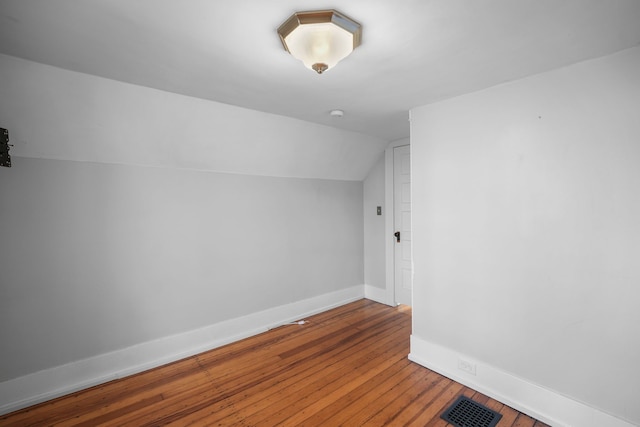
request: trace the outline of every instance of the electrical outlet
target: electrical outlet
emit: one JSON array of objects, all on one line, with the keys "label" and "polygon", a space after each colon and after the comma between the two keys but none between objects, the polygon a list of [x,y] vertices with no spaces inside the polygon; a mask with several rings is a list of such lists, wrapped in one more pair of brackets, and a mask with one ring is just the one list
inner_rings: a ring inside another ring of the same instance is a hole
[{"label": "electrical outlet", "polygon": [[476,364],[470,362],[460,358],[459,360],[458,367],[460,370],[464,371],[473,375],[476,375]]}]

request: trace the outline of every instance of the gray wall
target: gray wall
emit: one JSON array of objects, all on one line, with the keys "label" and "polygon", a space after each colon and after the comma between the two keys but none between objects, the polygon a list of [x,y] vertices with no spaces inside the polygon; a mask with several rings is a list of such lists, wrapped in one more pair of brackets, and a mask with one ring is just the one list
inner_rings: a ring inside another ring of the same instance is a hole
[{"label": "gray wall", "polygon": [[182,170],[14,157],[13,168],[0,168],[0,234],[2,241],[0,248],[0,340],[3,344],[0,381],[44,369],[284,304],[363,283],[363,257],[362,182],[265,177]]},{"label": "gray wall", "polygon": [[[244,316],[363,285],[363,179],[386,145],[384,141],[364,135],[283,117],[113,81],[0,55],[0,127],[9,128],[14,166],[0,169],[0,333],[1,351],[0,382],[46,369]],[[51,388],[64,388],[66,378],[53,378]]]},{"label": "gray wall", "polygon": [[[364,236],[364,276],[366,284],[381,289],[385,289],[385,241],[384,237],[385,229],[385,217],[388,213],[387,210],[393,208],[385,206],[385,161],[383,152],[363,182]],[[382,207],[382,215],[377,215],[376,207]]]},{"label": "gray wall", "polygon": [[640,355],[640,154],[640,47],[620,53],[412,110],[413,207],[415,280],[414,285],[414,336],[515,376],[640,425],[640,374],[636,368]]}]

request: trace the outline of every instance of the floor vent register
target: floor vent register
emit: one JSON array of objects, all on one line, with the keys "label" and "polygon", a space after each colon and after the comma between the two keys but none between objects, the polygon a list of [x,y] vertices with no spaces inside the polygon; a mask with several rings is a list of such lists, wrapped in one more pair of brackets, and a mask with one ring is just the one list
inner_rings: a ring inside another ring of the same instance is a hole
[{"label": "floor vent register", "polygon": [[456,427],[495,427],[502,415],[464,396],[460,396],[440,417]]}]

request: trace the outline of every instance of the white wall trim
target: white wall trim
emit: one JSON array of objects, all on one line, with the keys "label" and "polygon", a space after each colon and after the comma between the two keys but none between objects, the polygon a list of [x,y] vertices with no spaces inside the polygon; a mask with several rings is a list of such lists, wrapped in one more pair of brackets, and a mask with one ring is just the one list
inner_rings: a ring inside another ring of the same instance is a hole
[{"label": "white wall trim", "polygon": [[407,137],[390,143],[385,150],[385,207],[387,214],[385,217],[385,239],[386,289],[386,300],[384,303],[391,306],[397,305],[395,299],[394,278],[394,247],[395,243],[393,238],[394,226],[394,148],[406,145],[409,145],[410,140]]},{"label": "white wall trim", "polygon": [[371,285],[364,285],[364,297],[371,300],[384,304],[389,305],[387,301],[388,297],[386,289],[375,287]]},{"label": "white wall trim", "polygon": [[356,286],[284,305],[183,333],[167,337],[37,372],[0,383],[0,414],[4,414],[92,386],[140,372],[187,357],[266,331],[271,328],[346,304],[364,298],[364,285]]},{"label": "white wall trim", "polygon": [[[476,361],[472,358],[431,342],[412,336],[409,359],[460,383],[495,399],[519,411],[529,415],[552,426],[561,427],[633,427],[633,424],[560,394],[496,368]],[[461,358],[476,365],[476,376],[459,369],[458,365]]]}]

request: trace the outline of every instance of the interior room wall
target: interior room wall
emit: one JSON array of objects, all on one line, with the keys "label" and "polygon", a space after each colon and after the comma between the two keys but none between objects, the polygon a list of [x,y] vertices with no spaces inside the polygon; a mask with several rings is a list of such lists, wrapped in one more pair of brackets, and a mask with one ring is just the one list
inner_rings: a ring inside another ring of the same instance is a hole
[{"label": "interior room wall", "polygon": [[[414,263],[415,267],[412,356],[465,381],[507,396],[515,403],[561,425],[599,426],[603,425],[640,425],[640,373],[635,367],[640,359],[640,311],[637,306],[640,299],[640,143],[640,47],[412,110]],[[568,400],[596,410],[592,418],[573,412]],[[501,385],[491,381],[490,373],[510,379]],[[524,390],[524,385],[544,398],[539,400]],[[602,414],[614,415],[604,423],[597,421]],[[568,405],[553,406],[555,397]],[[470,363],[460,365],[458,357]]]},{"label": "interior room wall", "polygon": [[[199,346],[201,335],[216,343],[216,334],[229,338],[294,314],[363,295],[364,267],[363,180],[386,146],[384,141],[356,133],[71,72],[7,56],[0,56],[0,126],[8,128],[12,144],[13,168],[0,168],[0,272],[0,339],[3,343],[0,371],[0,408],[5,411],[125,372],[163,360],[169,346],[174,353]],[[228,322],[249,317],[251,322],[235,324],[232,332]]]},{"label": "interior room wall", "polygon": [[[363,182],[363,204],[364,226],[364,279],[367,286],[376,289],[369,289],[369,296],[376,300],[385,301],[384,293],[377,290],[384,290],[386,286],[385,279],[385,242],[384,238],[385,228],[385,218],[387,211],[385,204],[385,164],[384,153],[382,153]],[[377,214],[377,206],[382,208],[381,216]]]},{"label": "interior room wall", "polygon": [[171,169],[23,158],[15,158],[13,168],[0,170],[0,193],[4,202],[0,210],[2,293],[0,300],[0,339],[4,343],[0,381],[167,336],[195,329],[259,311],[363,283],[362,226],[362,184],[358,182],[265,177]]}]

